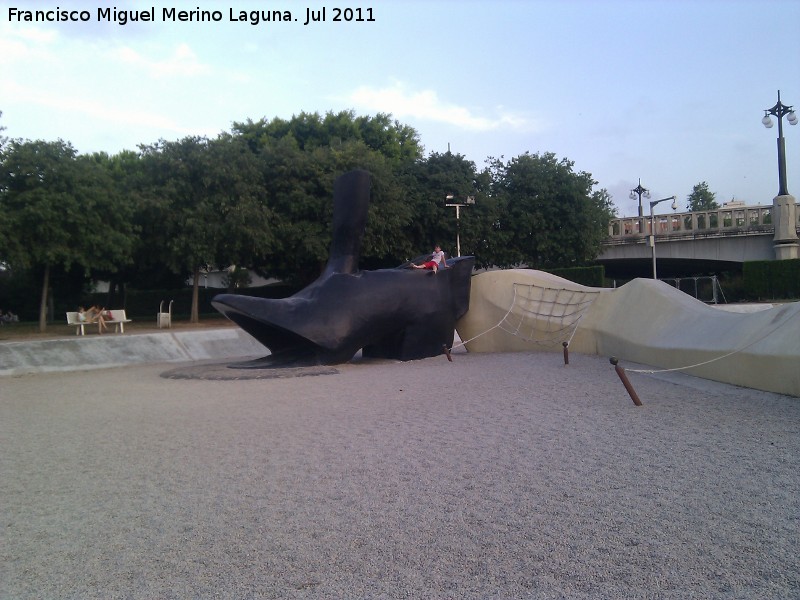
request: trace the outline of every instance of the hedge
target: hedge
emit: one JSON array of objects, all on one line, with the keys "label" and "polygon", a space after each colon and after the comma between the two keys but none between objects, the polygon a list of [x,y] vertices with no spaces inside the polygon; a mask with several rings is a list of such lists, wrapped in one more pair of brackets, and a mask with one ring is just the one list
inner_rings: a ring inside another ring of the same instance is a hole
[{"label": "hedge", "polygon": [[772,300],[796,298],[800,297],[800,259],[790,259],[792,260],[760,261],[744,262],[743,267],[743,276],[745,291],[748,297],[757,300]]},{"label": "hedge", "polygon": [[546,270],[550,273],[576,283],[591,287],[604,287],[605,273],[605,268],[603,264],[597,266],[554,269]]}]

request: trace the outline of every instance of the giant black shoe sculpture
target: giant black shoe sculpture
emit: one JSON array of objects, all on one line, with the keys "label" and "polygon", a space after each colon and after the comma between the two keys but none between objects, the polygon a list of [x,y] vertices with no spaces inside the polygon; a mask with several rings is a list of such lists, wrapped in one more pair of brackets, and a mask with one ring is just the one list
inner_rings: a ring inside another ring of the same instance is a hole
[{"label": "giant black shoe sculpture", "polygon": [[269,356],[235,366],[239,368],[285,367],[340,364],[349,360],[361,349],[364,356],[409,360],[435,356],[452,346],[456,321],[469,307],[470,281],[474,257],[453,258],[447,261],[448,268],[435,271],[410,269],[405,267],[370,271],[357,271],[362,236],[365,228],[370,196],[370,174],[359,170],[340,175],[334,187],[333,235],[329,260],[322,275],[311,284],[291,297],[283,299],[268,299],[228,294],[216,295],[211,302],[215,308],[272,351]]}]

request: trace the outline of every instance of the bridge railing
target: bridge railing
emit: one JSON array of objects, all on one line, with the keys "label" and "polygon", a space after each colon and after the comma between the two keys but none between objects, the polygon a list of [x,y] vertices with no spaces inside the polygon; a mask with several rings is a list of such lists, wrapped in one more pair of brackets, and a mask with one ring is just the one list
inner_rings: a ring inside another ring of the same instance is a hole
[{"label": "bridge railing", "polygon": [[[754,235],[774,232],[771,206],[724,206],[718,209],[702,211],[684,212],[654,215],[652,228],[657,238],[681,238],[712,237],[730,235]],[[632,242],[652,234],[650,214],[640,217],[636,216],[613,219],[609,224],[609,238],[606,243],[611,245]]]}]

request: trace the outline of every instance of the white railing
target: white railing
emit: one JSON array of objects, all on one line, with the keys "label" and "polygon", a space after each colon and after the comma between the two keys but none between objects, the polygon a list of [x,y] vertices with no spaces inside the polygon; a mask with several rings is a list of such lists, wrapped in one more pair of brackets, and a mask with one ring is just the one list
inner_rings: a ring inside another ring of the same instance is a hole
[{"label": "white railing", "polygon": [[[657,237],[707,237],[719,235],[760,234],[773,232],[772,213],[772,206],[724,206],[718,209],[702,211],[674,213],[654,215],[652,228],[649,215],[613,219],[609,224],[609,243],[625,243],[651,234],[653,229]],[[800,222],[796,225],[800,228]]]}]

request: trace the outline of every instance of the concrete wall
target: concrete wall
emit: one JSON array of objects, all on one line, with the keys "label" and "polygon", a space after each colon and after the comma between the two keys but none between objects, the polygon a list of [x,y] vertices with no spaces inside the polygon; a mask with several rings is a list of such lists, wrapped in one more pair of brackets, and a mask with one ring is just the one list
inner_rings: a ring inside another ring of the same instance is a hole
[{"label": "concrete wall", "polygon": [[42,372],[88,370],[146,363],[170,363],[218,359],[268,356],[269,351],[248,334],[238,328],[183,332],[160,332],[148,334],[128,334],[76,337],[36,341],[0,342],[0,376]]}]

